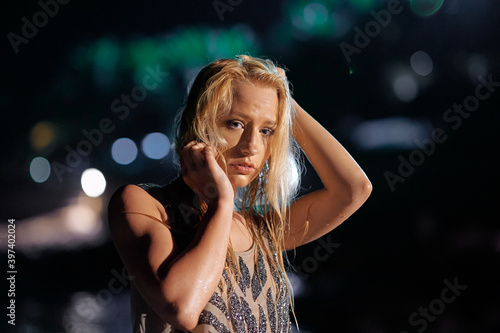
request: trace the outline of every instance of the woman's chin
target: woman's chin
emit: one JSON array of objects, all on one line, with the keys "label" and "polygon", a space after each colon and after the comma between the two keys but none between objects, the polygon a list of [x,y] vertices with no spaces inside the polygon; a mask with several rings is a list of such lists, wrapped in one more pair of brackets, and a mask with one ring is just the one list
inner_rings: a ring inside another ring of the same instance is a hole
[{"label": "woman's chin", "polygon": [[234,188],[241,187],[246,187],[249,183],[250,185],[251,181],[255,178],[250,175],[229,175],[229,179]]}]

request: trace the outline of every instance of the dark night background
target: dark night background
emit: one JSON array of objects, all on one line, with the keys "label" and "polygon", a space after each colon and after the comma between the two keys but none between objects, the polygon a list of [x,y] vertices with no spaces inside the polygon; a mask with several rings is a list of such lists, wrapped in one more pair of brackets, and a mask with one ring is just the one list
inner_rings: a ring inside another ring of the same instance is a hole
[{"label": "dark night background", "polygon": [[[365,205],[334,232],[288,255],[299,272],[290,275],[296,291],[296,312],[301,332],[500,332],[499,276],[500,230],[497,209],[499,176],[497,153],[500,91],[499,2],[492,0],[444,0],[401,1],[401,9],[381,31],[372,30],[371,42],[353,54],[349,65],[340,47],[345,42],[355,47],[356,27],[363,30],[376,20],[371,12],[385,10],[392,1],[356,0],[219,1],[232,9],[219,16],[212,1],[71,1],[60,5],[53,17],[36,13],[42,10],[38,1],[5,2],[1,14],[2,25],[0,99],[2,122],[2,176],[0,240],[4,281],[7,276],[7,248],[8,219],[16,219],[16,326],[6,324],[9,318],[2,314],[2,332],[130,332],[128,281],[122,277],[122,264],[108,235],[106,207],[112,193],[123,184],[145,182],[165,184],[176,175],[170,151],[165,157],[149,159],[140,147],[136,158],[127,165],[117,164],[111,154],[114,141],[127,137],[139,146],[148,133],[161,132],[172,138],[172,120],[182,103],[188,83],[202,66],[213,60],[242,53],[268,57],[287,67],[295,99],[345,146],[369,176],[375,190]],[[148,67],[169,73],[126,117],[113,111],[112,102],[142,84]],[[81,147],[86,138],[82,131],[97,130],[105,117],[114,125],[69,172],[44,174],[49,163],[65,164],[69,149]],[[106,180],[105,192],[94,199],[86,195],[80,185],[82,173],[88,168],[100,169]],[[482,99],[476,111],[450,115],[454,105],[472,101],[481,77],[493,81],[488,98]],[[32,23],[34,14],[40,21],[38,32],[15,50],[9,39],[9,32],[22,36],[23,16]],[[440,300],[448,282],[468,287],[448,304]],[[321,187],[310,165],[302,181],[304,193]],[[446,140],[423,147],[431,152],[426,156],[415,142],[428,142],[437,128],[443,129]],[[315,255],[323,243],[339,243],[327,257]],[[387,174],[407,173],[391,189]],[[3,284],[2,310],[8,306],[8,284]],[[419,165],[409,170],[399,165],[411,159]],[[418,313],[430,307],[427,317]]]}]

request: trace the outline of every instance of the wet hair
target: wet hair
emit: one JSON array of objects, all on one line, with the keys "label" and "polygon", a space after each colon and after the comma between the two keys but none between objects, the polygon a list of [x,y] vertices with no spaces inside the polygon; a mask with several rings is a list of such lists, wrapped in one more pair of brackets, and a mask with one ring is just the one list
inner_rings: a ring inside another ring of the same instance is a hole
[{"label": "wet hair", "polygon": [[[194,140],[205,143],[214,149],[216,156],[221,158],[225,167],[226,163],[222,154],[228,147],[220,131],[220,118],[229,113],[231,109],[235,87],[239,84],[246,83],[261,87],[276,89],[278,100],[278,117],[276,127],[269,146],[270,155],[257,177],[243,189],[239,189],[236,201],[239,210],[249,224],[253,239],[266,255],[271,266],[282,271],[286,277],[282,255],[278,255],[275,262],[272,252],[280,253],[284,252],[284,237],[289,225],[287,218],[287,206],[298,193],[301,164],[299,158],[299,148],[292,135],[292,124],[294,113],[291,104],[291,98],[288,79],[278,74],[276,65],[270,60],[240,54],[233,59],[220,59],[212,62],[201,69],[191,86],[183,108],[176,118],[176,151],[178,157],[184,145]],[[231,277],[242,275],[237,273],[236,257],[230,243],[225,268]]]}]

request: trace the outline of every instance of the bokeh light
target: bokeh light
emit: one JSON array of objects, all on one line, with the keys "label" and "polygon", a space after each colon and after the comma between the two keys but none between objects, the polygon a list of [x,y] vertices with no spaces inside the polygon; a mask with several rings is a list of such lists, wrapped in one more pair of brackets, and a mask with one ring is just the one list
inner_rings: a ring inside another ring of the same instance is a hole
[{"label": "bokeh light", "polygon": [[73,205],[64,210],[64,223],[67,229],[71,234],[80,235],[95,235],[99,231],[102,226],[97,212],[90,205],[82,204]]},{"label": "bokeh light", "polygon": [[376,0],[350,0],[349,2],[354,8],[360,12],[368,12],[374,8],[376,4]]},{"label": "bokeh light", "polygon": [[398,116],[399,117],[393,117],[378,119],[364,121],[354,127],[351,132],[351,139],[357,147],[364,150],[387,149],[412,149],[417,147],[416,142],[424,140],[429,134],[432,129],[432,125],[427,121]]},{"label": "bokeh light", "polygon": [[331,13],[331,18],[335,24],[335,28],[333,33],[334,37],[338,38],[343,36],[347,33],[353,28],[355,21],[355,16],[353,12],[345,9],[346,8],[339,8]]},{"label": "bokeh light", "polygon": [[324,1],[307,2],[305,1],[297,1],[295,4],[289,7],[289,15],[291,24],[293,25],[294,37],[301,39],[308,39],[312,37],[324,37],[329,38],[335,35],[336,26],[335,19],[333,15],[332,4]]},{"label": "bokeh light", "polygon": [[104,176],[100,170],[93,168],[89,168],[82,173],[81,180],[81,185],[83,190],[87,196],[92,197],[97,197],[104,193],[106,186],[106,181]]},{"label": "bokeh light", "polygon": [[480,76],[484,77],[488,75],[489,65],[487,59],[483,56],[479,54],[475,54],[475,55],[470,56],[467,62],[467,67],[468,73],[470,78],[474,81]]},{"label": "bokeh light", "polygon": [[129,138],[120,138],[115,141],[112,146],[111,151],[112,157],[117,164],[127,165],[131,163],[136,159],[138,151],[137,145]]},{"label": "bokeh light", "polygon": [[38,183],[41,183],[45,182],[49,177],[51,172],[50,162],[49,164],[48,160],[42,157],[35,157],[30,164],[29,170],[30,174],[30,175],[34,181]]},{"label": "bokeh light", "polygon": [[459,0],[448,0],[447,3],[447,5],[445,9],[446,14],[450,15],[454,15],[460,12],[460,7]]},{"label": "bokeh light", "polygon": [[102,38],[96,42],[95,59],[93,71],[93,77],[94,81],[99,88],[105,91],[112,87],[117,75],[117,66],[120,56],[120,46],[118,42],[113,39],[107,38]]},{"label": "bokeh light", "polygon": [[327,8],[321,3],[314,2],[310,3],[304,7],[304,18],[305,22],[311,26],[317,25],[321,25],[325,24],[328,20],[329,14]]},{"label": "bokeh light", "polygon": [[433,69],[433,63],[432,59],[426,52],[422,51],[416,51],[411,57],[410,61],[412,69],[419,75],[424,76],[426,76],[432,73]]},{"label": "bokeh light", "polygon": [[288,278],[293,289],[294,297],[299,298],[306,296],[307,292],[307,286],[305,282],[299,275],[294,273],[295,272],[290,272],[288,273],[287,274]]},{"label": "bokeh light", "polygon": [[170,150],[170,141],[166,135],[162,133],[158,132],[147,134],[142,141],[141,145],[141,149],[144,154],[149,158],[154,159],[161,159],[167,156]]},{"label": "bokeh light", "polygon": [[395,95],[400,101],[405,102],[410,102],[416,98],[418,94],[419,90],[417,81],[415,79],[412,75],[405,73],[397,75],[392,84],[393,91]]},{"label": "bokeh light", "polygon": [[16,230],[24,236],[19,238],[16,243],[20,250],[31,257],[38,257],[44,250],[53,251],[67,249],[71,249],[84,248],[92,244],[96,245],[106,240],[106,235],[104,225],[101,217],[102,209],[104,205],[102,197],[94,198],[90,198],[83,193],[79,193],[78,197],[67,198],[67,202],[62,206],[20,221],[17,225]]},{"label": "bokeh light", "polygon": [[34,150],[40,151],[50,146],[54,143],[55,137],[55,131],[53,126],[50,122],[42,121],[35,124],[32,128],[30,132],[30,139],[31,145]]},{"label": "bokeh light", "polygon": [[442,6],[444,2],[444,0],[412,0],[410,1],[411,7],[414,13],[420,16],[429,16],[435,14]]},{"label": "bokeh light", "polygon": [[[368,200],[341,228],[287,254],[295,267],[288,276],[294,289],[301,332],[330,332],[331,320],[310,310],[335,307],[337,332],[400,332],[417,330],[408,318],[420,306],[442,311],[438,303],[444,280],[471,286],[433,322],[428,322],[429,332],[500,332],[499,307],[495,301],[495,266],[486,264],[500,255],[500,229],[489,216],[494,212],[495,189],[488,181],[495,178],[494,145],[499,76],[498,47],[500,1],[432,0],[294,0],[263,3],[247,1],[223,1],[199,3],[129,2],[122,5],[89,2],[77,9],[60,5],[46,27],[36,26],[49,12],[11,1],[7,55],[0,109],[6,116],[8,141],[4,145],[4,183],[9,190],[3,197],[6,218],[15,218],[23,281],[35,278],[52,293],[41,290],[33,283],[19,285],[19,292],[28,296],[16,299],[19,332],[130,332],[130,281],[110,237],[105,214],[111,194],[123,184],[149,182],[163,185],[179,175],[174,158],[175,142],[170,129],[184,103],[188,87],[203,66],[216,59],[243,54],[266,57],[289,69],[290,94],[350,151],[376,187]],[[291,173],[286,186],[302,180],[299,196],[324,188],[314,169],[302,153],[303,174]],[[355,228],[371,220],[384,221],[381,227]],[[371,256],[351,270],[349,265],[369,252]],[[341,46],[348,44],[357,50],[348,57]],[[472,160],[481,155],[481,175]],[[332,305],[332,299],[342,300],[342,306]],[[333,251],[333,243],[346,243]],[[286,173],[296,171],[291,164]]]}]

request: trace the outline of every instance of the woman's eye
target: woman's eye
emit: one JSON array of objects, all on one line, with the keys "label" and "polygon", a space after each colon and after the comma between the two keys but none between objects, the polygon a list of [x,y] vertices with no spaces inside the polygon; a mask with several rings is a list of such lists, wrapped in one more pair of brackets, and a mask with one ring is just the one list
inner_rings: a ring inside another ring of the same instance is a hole
[{"label": "woman's eye", "polygon": [[274,133],[275,132],[271,129],[263,129],[262,132],[264,135],[269,136],[273,135]]},{"label": "woman's eye", "polygon": [[228,120],[226,123],[226,125],[230,128],[241,128],[243,127],[242,123],[238,122],[239,121]]}]

